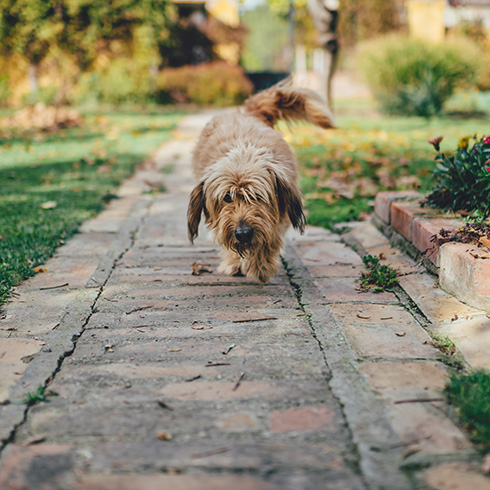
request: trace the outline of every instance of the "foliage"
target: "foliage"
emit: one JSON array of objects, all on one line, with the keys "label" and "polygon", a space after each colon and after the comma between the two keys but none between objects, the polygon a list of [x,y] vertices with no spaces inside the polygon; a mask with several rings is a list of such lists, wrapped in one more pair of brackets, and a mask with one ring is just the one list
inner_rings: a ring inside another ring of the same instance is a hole
[{"label": "foliage", "polygon": [[482,69],[476,82],[478,89],[482,91],[486,91],[490,90],[490,34],[483,21],[480,17],[476,19],[465,19],[460,21],[457,26],[453,27],[450,31],[449,35],[452,36],[466,37],[470,39],[480,47],[482,54],[481,67]]},{"label": "foliage", "polygon": [[365,290],[372,288],[377,292],[385,291],[398,284],[397,275],[398,277],[398,272],[391,267],[380,263],[381,259],[381,256],[377,257],[368,254],[362,257],[363,262],[367,269],[367,271],[361,273],[361,290]]},{"label": "foliage", "polygon": [[[439,144],[432,141],[438,153],[435,159],[438,163],[433,175],[434,183],[432,190],[426,199],[426,203],[432,206],[452,211],[465,211],[469,213],[478,213],[482,218],[490,217],[490,136],[479,138],[462,137],[455,154],[448,156],[439,150]],[[474,142],[472,146],[469,142],[472,138]]]},{"label": "foliage", "polygon": [[398,17],[398,8],[395,1],[390,0],[343,0],[340,2],[339,15],[339,25],[338,29],[340,38],[343,46],[351,47],[360,42],[378,37],[398,29],[400,24]]},{"label": "foliage", "polygon": [[37,0],[0,0],[0,47],[3,54],[11,54],[16,53],[24,56],[31,64],[38,65],[46,55],[58,34],[63,27],[62,20],[59,16],[54,2]]},{"label": "foliage", "polygon": [[469,432],[473,442],[480,444],[483,449],[487,451],[490,449],[490,372],[483,370],[478,370],[468,375],[458,374],[453,374],[445,388],[445,392],[450,402],[455,405],[459,421]]},{"label": "foliage", "polygon": [[[133,168],[168,138],[179,117],[178,113],[155,111],[147,114],[141,110],[137,112],[84,113],[85,125],[53,132],[9,128],[0,132],[0,184],[2,191],[0,198],[0,304],[5,301],[11,288],[26,278],[35,275],[34,269],[47,260],[61,243],[75,233],[80,224],[101,210],[106,202],[113,197],[113,189],[130,174]],[[45,203],[55,203],[51,208]]]},{"label": "foliage", "polygon": [[[249,35],[246,41],[245,49],[242,55],[242,64],[245,70],[254,72],[267,71],[274,71],[283,72],[289,70],[289,58],[287,50],[288,44],[288,23],[285,18],[274,13],[267,4],[260,4],[253,10],[245,11],[242,15],[242,21],[249,31]],[[263,48],[267,45],[267,49]]]},{"label": "foliage", "polygon": [[432,185],[432,174],[435,167],[430,146],[426,142],[433,134],[444,133],[446,137],[441,144],[445,149],[457,144],[461,132],[472,131],[482,123],[481,119],[446,117],[430,118],[381,116],[374,110],[372,101],[356,100],[339,100],[336,104],[337,115],[336,119],[337,129],[326,131],[312,126],[298,125],[289,132],[285,124],[279,127],[285,132],[285,138],[294,148],[299,160],[300,182],[308,213],[307,219],[309,224],[331,228],[337,223],[360,219],[371,210],[376,193],[383,190],[399,190],[416,189],[427,193]]},{"label": "foliage", "polygon": [[85,103],[93,101],[117,105],[124,104],[142,104],[150,102],[154,100],[153,80],[150,72],[149,67],[141,66],[138,59],[134,59],[122,58],[111,61],[107,66],[100,70],[86,73],[81,77],[75,97],[75,101],[81,103]]},{"label": "foliage", "polygon": [[241,104],[251,92],[252,86],[240,67],[221,62],[203,64],[196,66],[186,66],[179,68],[167,68],[161,71],[158,78],[159,100],[170,102],[191,102],[200,105],[231,106]]},{"label": "foliage", "polygon": [[[51,63],[49,71],[58,75],[60,71],[59,60],[66,65],[66,58],[71,62],[70,70],[64,73],[64,79],[60,85],[75,84],[79,76],[93,67],[95,61],[106,65],[108,59],[131,57],[141,42],[137,37],[141,30],[145,31],[146,41],[144,47],[156,67],[160,63],[159,46],[168,40],[171,11],[168,0],[122,0],[107,2],[103,0],[60,0],[56,1],[24,0],[0,0],[0,54],[9,57],[16,55],[29,71],[31,82],[31,91],[36,92],[39,81],[39,66],[51,55]],[[31,102],[40,101],[39,97]]]},{"label": "foliage", "polygon": [[433,44],[418,40],[397,36],[388,36],[365,44],[360,53],[360,67],[366,77],[369,84],[383,111],[390,114],[418,115],[426,117],[440,113],[443,105],[457,88],[467,86],[474,82],[481,65],[481,57],[479,49],[469,41],[461,40],[439,44]]}]

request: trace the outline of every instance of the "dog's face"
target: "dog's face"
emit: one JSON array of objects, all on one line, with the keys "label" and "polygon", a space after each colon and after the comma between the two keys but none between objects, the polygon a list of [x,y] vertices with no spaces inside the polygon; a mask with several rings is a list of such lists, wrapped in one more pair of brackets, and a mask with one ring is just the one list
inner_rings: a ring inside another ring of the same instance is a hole
[{"label": "dog's face", "polygon": [[223,158],[210,167],[202,180],[192,191],[188,211],[188,222],[189,236],[192,241],[197,235],[201,214],[204,213],[207,225],[214,230],[217,242],[224,247],[235,251],[243,257],[248,251],[271,244],[277,240],[277,230],[289,220],[296,229],[303,230],[305,220],[301,203],[301,196],[297,186],[274,160],[273,155],[262,148],[248,147],[243,146],[232,150]]}]

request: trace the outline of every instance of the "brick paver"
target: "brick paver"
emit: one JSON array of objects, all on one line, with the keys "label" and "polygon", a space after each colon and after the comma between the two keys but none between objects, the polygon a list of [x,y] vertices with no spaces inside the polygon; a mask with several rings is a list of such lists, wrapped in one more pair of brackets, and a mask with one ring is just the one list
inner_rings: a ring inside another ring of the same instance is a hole
[{"label": "brick paver", "polygon": [[[419,319],[392,293],[359,293],[356,282],[363,264],[359,256],[334,233],[312,228],[302,237],[292,233],[284,252],[282,270],[267,285],[218,275],[219,250],[202,232],[194,247],[188,244],[185,218],[188,192],[192,184],[189,161],[193,141],[205,120],[205,115],[184,119],[174,142],[164,146],[149,165],[121,188],[122,207],[114,201],[101,216],[85,224],[80,235],[62,247],[46,268],[50,271],[24,283],[0,321],[2,346],[16,345],[4,359],[0,356],[3,404],[0,408],[0,435],[2,439],[0,489],[237,489],[407,489],[439,484],[438,468],[449,475],[460,464],[472,471],[459,479],[484,485],[489,481],[475,470],[478,460],[465,435],[446,414],[441,392],[448,370]],[[28,408],[12,403],[41,384],[58,394],[48,401]],[[163,177],[167,193],[157,195],[145,194],[144,180],[162,179],[160,168],[173,164],[174,172]],[[386,247],[384,240],[364,229],[364,245]],[[63,278],[69,285],[61,289],[41,290],[44,284],[54,285]],[[192,275],[194,261],[212,271]],[[414,264],[406,263],[408,274],[420,274]]]}]

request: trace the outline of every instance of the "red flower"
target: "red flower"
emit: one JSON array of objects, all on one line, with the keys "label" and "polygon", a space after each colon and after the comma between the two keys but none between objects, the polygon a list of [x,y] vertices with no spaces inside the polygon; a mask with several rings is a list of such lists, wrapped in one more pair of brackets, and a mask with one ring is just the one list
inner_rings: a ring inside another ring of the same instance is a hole
[{"label": "red flower", "polygon": [[433,145],[437,152],[438,151],[439,153],[440,147],[440,143],[443,139],[443,136],[441,135],[439,136],[435,136],[429,139],[428,142],[432,145]]},{"label": "red flower", "polygon": [[490,144],[490,136],[489,136],[485,138],[484,138],[482,142],[482,143],[486,144]]}]

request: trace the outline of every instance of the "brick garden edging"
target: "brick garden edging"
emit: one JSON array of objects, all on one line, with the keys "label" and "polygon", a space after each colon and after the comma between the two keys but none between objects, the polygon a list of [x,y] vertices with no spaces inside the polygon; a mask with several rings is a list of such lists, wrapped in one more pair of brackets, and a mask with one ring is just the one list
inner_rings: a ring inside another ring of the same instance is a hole
[{"label": "brick garden edging", "polygon": [[431,241],[431,237],[442,229],[453,230],[463,225],[462,219],[453,214],[436,209],[421,206],[422,194],[413,191],[393,192],[378,192],[375,202],[374,224],[398,246],[402,248],[414,258],[422,261],[429,271],[439,276],[440,287],[468,305],[490,311],[490,251],[484,247],[459,243],[446,243],[441,246]]}]

